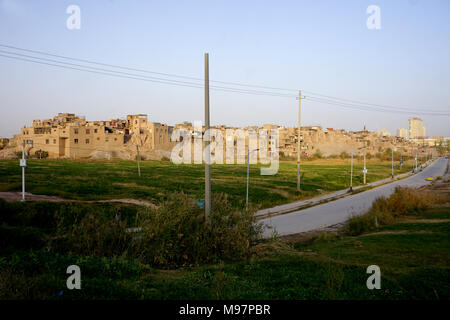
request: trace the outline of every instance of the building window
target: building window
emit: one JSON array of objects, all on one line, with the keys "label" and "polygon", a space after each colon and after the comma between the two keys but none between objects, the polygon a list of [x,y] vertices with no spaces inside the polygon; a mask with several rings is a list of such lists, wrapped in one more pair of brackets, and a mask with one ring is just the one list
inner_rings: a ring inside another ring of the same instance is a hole
[{"label": "building window", "polygon": [[56,144],[56,139],[53,139],[53,143]]},{"label": "building window", "polygon": [[78,129],[74,129],[74,133],[77,134],[78,134]]},{"label": "building window", "polygon": [[114,141],[117,141],[117,138],[114,138]]},{"label": "building window", "polygon": [[99,136],[98,138],[97,136],[97,140],[100,140]]},{"label": "building window", "polygon": [[87,144],[89,144],[89,139],[86,139],[85,142]]},{"label": "building window", "polygon": [[94,133],[97,133],[98,131],[98,129],[94,129]]},{"label": "building window", "polygon": [[49,144],[49,139],[46,139],[46,144]]},{"label": "building window", "polygon": [[86,134],[90,134],[90,129],[86,129]]},{"label": "building window", "polygon": [[78,139],[74,139],[74,143],[77,144],[78,144]]}]

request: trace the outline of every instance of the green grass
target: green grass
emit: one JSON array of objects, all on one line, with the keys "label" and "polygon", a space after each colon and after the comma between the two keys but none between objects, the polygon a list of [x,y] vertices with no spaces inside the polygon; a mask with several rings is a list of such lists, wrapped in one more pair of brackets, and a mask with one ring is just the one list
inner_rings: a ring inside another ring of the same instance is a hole
[{"label": "green grass", "polygon": [[[0,298],[57,299],[357,299],[437,299],[448,300],[450,296],[450,230],[449,226],[450,210],[448,206],[420,211],[411,216],[406,216],[392,224],[383,226],[372,232],[356,236],[335,235],[289,244],[277,241],[261,243],[255,247],[252,259],[236,262],[225,262],[209,265],[168,270],[153,268],[135,259],[82,256],[66,253],[47,252],[34,241],[28,242],[22,238],[13,239],[7,238],[0,248]],[[32,204],[18,204],[32,207],[2,218],[2,226],[23,226],[23,232],[28,232],[25,227],[33,227],[32,237],[39,239],[52,228],[51,215],[60,213],[62,204]],[[66,290],[66,267],[72,264],[79,265],[82,271],[82,290]],[[366,286],[366,267],[374,264],[381,268],[381,290],[369,290]],[[101,211],[102,216],[108,216],[114,213],[118,205],[114,204]],[[135,209],[129,206],[128,213],[132,218]],[[16,245],[19,241],[23,244],[20,248]],[[70,204],[74,207],[82,204]]]},{"label": "green grass", "polygon": [[[167,198],[170,193],[182,191],[199,199],[203,199],[204,187],[204,167],[200,165],[175,165],[167,161],[142,161],[141,166],[142,177],[138,178],[136,161],[89,161],[51,160],[28,160],[28,167],[26,171],[26,190],[31,193],[58,196],[68,199],[92,200],[122,198],[146,199],[157,203]],[[273,176],[260,176],[259,165],[250,165],[250,183],[249,202],[264,208],[314,196],[323,193],[348,188],[350,180],[350,160],[325,160],[307,161],[302,164],[302,193],[296,192],[296,162],[280,162],[279,172]],[[212,165],[212,193],[227,193],[232,204],[240,207],[244,206],[246,187],[246,165]],[[0,160],[0,191],[21,191],[21,169],[18,164],[18,160]],[[367,164],[368,170],[367,183],[390,177],[392,164],[388,161],[369,160]],[[362,161],[355,160],[353,182],[354,187],[363,183]],[[397,170],[395,174],[409,171],[412,166],[404,165],[402,171]]]}]

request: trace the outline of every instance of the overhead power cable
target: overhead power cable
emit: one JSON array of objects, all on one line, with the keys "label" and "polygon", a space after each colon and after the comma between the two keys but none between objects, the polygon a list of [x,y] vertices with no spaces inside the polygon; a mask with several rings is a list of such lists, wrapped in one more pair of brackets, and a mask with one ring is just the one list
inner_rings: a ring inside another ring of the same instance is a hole
[{"label": "overhead power cable", "polygon": [[446,110],[441,110],[417,109],[406,107],[391,106],[387,105],[376,104],[347,99],[335,97],[328,95],[326,95],[305,90],[301,91],[311,96],[316,96],[319,98],[327,98],[332,100],[336,100],[338,102],[344,102],[344,103],[348,102],[364,106],[370,106],[383,108],[388,109],[397,109],[409,111],[416,111],[437,112],[446,112]]},{"label": "overhead power cable", "polygon": [[[84,59],[75,58],[42,51],[27,49],[0,43],[0,47],[31,53],[36,55],[32,56],[15,52],[0,50],[0,56],[3,57],[62,68],[93,73],[122,78],[146,81],[150,82],[180,86],[198,88],[203,88],[203,79],[195,77],[153,71],[105,63]],[[341,98],[305,90],[301,91],[306,93],[309,100],[316,102],[348,108],[370,111],[415,114],[437,115],[446,116],[450,114],[447,110],[413,109],[415,108],[391,106],[364,102],[354,100]],[[229,85],[235,87],[230,87],[214,85],[209,86],[212,90],[245,94],[292,98],[297,97],[297,95],[286,93],[277,92],[275,91],[298,92],[298,89],[292,89],[234,82],[211,80],[211,82]],[[152,74],[166,77],[166,78],[137,74],[134,72]],[[38,54],[59,59],[57,60],[36,56]],[[61,61],[60,59],[75,61],[83,63],[83,64]],[[240,88],[242,87],[265,89],[266,90],[259,90]],[[171,79],[169,77],[190,80],[186,81]],[[133,71],[134,73],[119,71],[114,69]],[[108,68],[99,68],[91,65],[103,66]]]},{"label": "overhead power cable", "polygon": [[[127,70],[139,72],[148,73],[166,76],[171,77],[180,78],[198,81],[204,81],[204,79],[195,77],[166,73],[159,72],[143,69],[129,67],[111,64],[103,63],[95,61],[84,59],[74,58],[62,55],[58,55],[46,52],[35,50],[28,49],[2,44],[0,42],[0,47],[4,47],[17,50],[59,58],[82,62],[92,64],[110,67]],[[220,83],[224,84],[240,86],[252,87],[256,88],[276,90],[298,92],[298,89],[290,89],[258,85],[241,83],[239,82],[233,82],[214,80],[210,80],[210,82]]]},{"label": "overhead power cable", "polygon": [[377,107],[372,107],[341,102],[328,99],[320,98],[315,97],[306,95],[305,98],[312,101],[324,104],[333,105],[352,109],[356,109],[364,111],[371,111],[386,112],[404,114],[419,114],[423,115],[442,116],[450,116],[450,112],[442,112],[436,113],[438,112],[416,111],[397,110],[389,109],[385,109]]},{"label": "overhead power cable", "polygon": [[[70,63],[49,59],[14,53],[1,50],[0,56],[2,57],[40,64],[68,69],[93,73],[123,78],[166,84],[188,87],[199,88],[204,88],[201,84],[183,81],[168,79],[152,77],[129,73],[106,69]],[[290,98],[297,97],[294,95],[282,94],[274,92],[261,91],[235,88],[218,86],[210,86],[211,89],[218,91],[239,93],[246,94],[260,95],[280,97]]]}]

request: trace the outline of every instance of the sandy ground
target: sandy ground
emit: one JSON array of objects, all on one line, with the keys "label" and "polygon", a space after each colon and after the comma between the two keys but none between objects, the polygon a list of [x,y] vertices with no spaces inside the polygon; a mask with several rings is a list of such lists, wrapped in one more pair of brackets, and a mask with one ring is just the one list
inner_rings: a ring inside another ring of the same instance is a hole
[{"label": "sandy ground", "polygon": [[[119,199],[97,200],[84,201],[82,200],[73,200],[61,198],[56,196],[38,195],[33,194],[29,193],[25,193],[25,197],[26,201],[35,201],[58,202],[81,202],[92,203],[96,202],[99,203],[114,202],[119,203],[132,204],[156,209],[158,206],[148,201],[142,200],[130,199],[124,198],[126,199]],[[0,192],[0,198],[7,201],[12,202],[17,201],[21,201],[22,197],[22,192]]]}]

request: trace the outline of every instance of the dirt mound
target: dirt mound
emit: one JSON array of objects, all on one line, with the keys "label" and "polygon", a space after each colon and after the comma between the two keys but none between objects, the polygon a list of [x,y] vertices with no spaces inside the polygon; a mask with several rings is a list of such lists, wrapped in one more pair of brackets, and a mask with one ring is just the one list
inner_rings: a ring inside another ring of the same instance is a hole
[{"label": "dirt mound", "polygon": [[17,158],[17,154],[16,153],[15,148],[6,148],[2,150],[0,150],[0,159],[15,159]]},{"label": "dirt mound", "polygon": [[144,159],[149,160],[161,160],[165,158],[170,160],[170,156],[171,152],[170,151],[162,150],[147,150],[149,151],[144,150],[141,154],[142,154]]},{"label": "dirt mound", "polygon": [[120,150],[118,151],[114,150],[116,151],[96,151],[92,152],[89,156],[90,159],[97,160],[109,160],[114,159],[131,160],[132,156],[128,153]]}]

